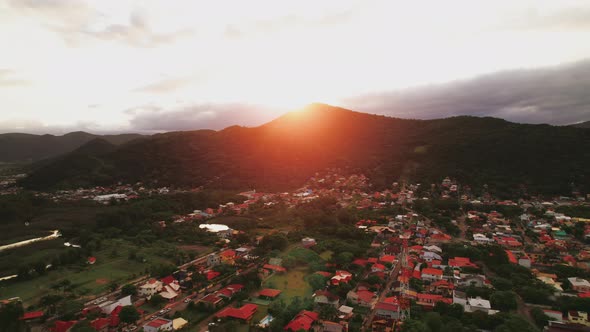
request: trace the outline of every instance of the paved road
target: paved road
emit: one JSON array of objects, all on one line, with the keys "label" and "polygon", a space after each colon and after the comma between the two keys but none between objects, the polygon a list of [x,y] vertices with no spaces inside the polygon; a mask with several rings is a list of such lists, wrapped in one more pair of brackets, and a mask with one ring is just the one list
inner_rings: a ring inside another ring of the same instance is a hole
[{"label": "paved road", "polygon": [[[405,259],[405,253],[403,250],[396,265],[395,265],[394,269],[390,272],[388,280],[379,297],[377,303],[382,302],[387,296],[387,295],[391,289],[392,285],[397,281],[400,273],[403,259]],[[375,311],[376,310],[372,309],[364,323],[362,330],[365,331],[372,331],[372,326],[371,326],[375,316]]]}]

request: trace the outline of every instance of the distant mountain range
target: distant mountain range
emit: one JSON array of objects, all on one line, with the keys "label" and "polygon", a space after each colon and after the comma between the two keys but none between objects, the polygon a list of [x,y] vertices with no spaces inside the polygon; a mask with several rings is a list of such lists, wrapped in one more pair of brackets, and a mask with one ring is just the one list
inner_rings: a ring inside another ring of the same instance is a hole
[{"label": "distant mountain range", "polygon": [[573,187],[590,193],[590,130],[566,126],[532,125],[518,124],[499,119],[462,116],[436,120],[408,120],[361,113],[321,104],[314,104],[301,111],[289,113],[259,127],[249,128],[235,126],[219,131],[205,130],[159,134],[117,146],[102,139],[95,139],[75,151],[53,160],[36,165],[35,170],[21,183],[31,189],[49,189],[108,184],[119,181],[130,182],[142,181],[149,185],[169,185],[187,187],[204,185],[215,188],[284,190],[302,185],[304,181],[317,172],[332,167],[339,168],[346,172],[362,172],[370,177],[377,189],[388,186],[396,180],[419,181],[427,185],[440,182],[447,175],[463,183],[475,186],[489,185],[490,189],[506,195],[516,193],[527,187],[529,192],[552,193],[570,193]]},{"label": "distant mountain range", "polygon": [[43,159],[55,157],[72,151],[97,138],[100,138],[113,144],[118,145],[143,137],[142,135],[136,134],[104,135],[95,135],[84,132],[72,132],[62,136],[46,135],[37,135],[16,133],[0,134],[0,162],[25,162],[38,161]]},{"label": "distant mountain range", "polygon": [[584,122],[573,124],[571,126],[579,128],[590,128],[590,121],[585,121],[587,122]]}]

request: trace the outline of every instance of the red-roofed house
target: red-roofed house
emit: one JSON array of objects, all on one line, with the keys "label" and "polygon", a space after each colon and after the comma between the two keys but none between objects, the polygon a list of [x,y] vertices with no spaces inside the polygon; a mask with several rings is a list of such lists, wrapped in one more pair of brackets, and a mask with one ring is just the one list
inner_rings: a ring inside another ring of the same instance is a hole
[{"label": "red-roofed house", "polygon": [[235,250],[229,249],[220,253],[221,262],[225,264],[232,265],[236,264],[235,263],[236,254]]},{"label": "red-roofed house", "polygon": [[352,275],[350,272],[342,270],[337,270],[335,274],[331,279],[332,286],[333,285],[338,285],[341,283],[347,283],[352,279]]},{"label": "red-roofed house", "polygon": [[358,258],[359,259],[355,259],[351,264],[359,266],[364,267],[368,264],[368,261],[366,259],[362,259]]},{"label": "red-roofed house", "polygon": [[42,311],[34,311],[30,312],[26,312],[21,318],[18,319],[23,320],[31,320],[38,319],[44,316],[44,312]]},{"label": "red-roofed house", "polygon": [[443,275],[443,271],[439,269],[429,268],[424,268],[421,272],[421,279],[423,280],[432,281],[436,281],[441,280]]},{"label": "red-roofed house", "polygon": [[354,304],[366,307],[371,307],[372,305],[375,301],[377,297],[375,293],[368,290],[362,289],[360,289],[356,291],[356,292],[352,290],[347,293],[347,300],[353,303]]},{"label": "red-roofed house", "polygon": [[227,307],[220,311],[215,315],[218,318],[231,318],[241,320],[247,322],[251,319],[257,310],[258,306],[254,304],[249,303],[244,305],[240,308]]},{"label": "red-roofed house", "polygon": [[55,321],[54,327],[49,329],[52,332],[67,332],[78,322],[76,321],[61,321],[57,320],[59,321]]},{"label": "red-roofed house", "polygon": [[275,265],[268,264],[264,264],[262,269],[273,272],[282,273],[286,272],[286,269],[283,267]]},{"label": "red-roofed house", "polygon": [[108,331],[109,326],[110,322],[110,319],[106,318],[98,318],[94,320],[93,320],[90,325],[97,331],[100,332],[104,332]]},{"label": "red-roofed house", "polygon": [[477,267],[477,265],[471,262],[469,258],[465,257],[457,257],[453,258],[450,258],[448,264],[451,267],[456,267],[460,268],[467,267]]},{"label": "red-roofed house", "polygon": [[452,299],[450,298],[445,298],[441,295],[435,294],[424,294],[421,293],[417,294],[417,302],[419,305],[426,306],[434,307],[437,302],[444,302],[450,304],[452,304]]},{"label": "red-roofed house", "polygon": [[152,321],[151,321],[143,326],[145,332],[153,332],[172,331],[173,329],[173,321],[171,320],[166,319],[162,318],[158,318]]},{"label": "red-roofed house", "polygon": [[387,263],[392,264],[393,264],[396,258],[394,255],[384,255],[379,258],[379,261],[385,264]]},{"label": "red-roofed house", "polygon": [[382,272],[386,270],[386,268],[383,264],[375,263],[371,268],[371,272]]},{"label": "red-roofed house", "polygon": [[505,250],[508,259],[510,263],[514,264],[518,264],[518,261],[515,255],[511,251],[507,250]]},{"label": "red-roofed house", "polygon": [[221,273],[216,271],[209,271],[206,273],[206,277],[208,281],[209,281],[221,275]]},{"label": "red-roofed house", "polygon": [[281,291],[276,289],[272,289],[266,288],[268,289],[264,289],[259,292],[259,297],[265,298],[268,299],[274,299],[280,295],[281,293]]},{"label": "red-roofed house", "polygon": [[334,275],[332,273],[324,271],[318,271],[314,273],[321,275],[326,278],[330,278]]},{"label": "red-roofed house", "polygon": [[244,287],[243,285],[239,284],[231,284],[222,289],[217,292],[217,295],[223,297],[227,298],[231,298],[241,291]]},{"label": "red-roofed house", "polygon": [[88,264],[92,265],[96,263],[96,258],[94,257],[88,257],[87,262]]},{"label": "red-roofed house", "polygon": [[319,314],[314,312],[303,310],[292,320],[289,323],[284,329],[288,331],[296,332],[301,330],[308,331],[312,328],[313,323],[318,320]]},{"label": "red-roofed house", "polygon": [[203,303],[209,307],[214,308],[221,304],[223,300],[223,299],[219,297],[215,294],[210,294],[200,299],[199,302]]},{"label": "red-roofed house", "polygon": [[380,318],[389,319],[399,319],[400,313],[400,309],[399,304],[391,299],[387,301],[383,301],[376,304],[375,309],[375,316]]}]

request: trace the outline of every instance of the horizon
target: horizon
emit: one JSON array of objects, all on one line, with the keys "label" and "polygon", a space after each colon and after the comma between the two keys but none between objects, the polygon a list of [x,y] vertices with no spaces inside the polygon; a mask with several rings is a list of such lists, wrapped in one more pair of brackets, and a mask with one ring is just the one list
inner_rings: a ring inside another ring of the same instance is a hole
[{"label": "horizon", "polygon": [[[367,113],[424,119],[464,115],[491,116],[522,123],[568,124],[588,120],[588,97],[583,94],[590,85],[587,78],[575,76],[579,67],[587,71],[590,55],[590,46],[580,42],[589,32],[590,3],[582,1],[500,1],[483,5],[465,1],[450,4],[377,1],[330,1],[319,4],[306,1],[282,5],[262,0],[243,4],[227,3],[207,4],[189,1],[170,4],[162,2],[41,0],[37,1],[0,0],[0,36],[5,37],[4,56],[0,63],[0,132],[50,133],[55,134],[80,130],[94,132],[161,132],[204,128],[221,129],[233,123],[245,126],[259,125],[289,110],[317,101]],[[506,96],[503,85],[513,87]],[[505,84],[494,84],[497,78]]]}]

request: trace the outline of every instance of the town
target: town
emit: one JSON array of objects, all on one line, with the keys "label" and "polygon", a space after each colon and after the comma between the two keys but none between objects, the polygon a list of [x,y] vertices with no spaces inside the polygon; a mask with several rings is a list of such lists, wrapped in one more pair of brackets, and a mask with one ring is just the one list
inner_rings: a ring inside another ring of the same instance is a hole
[{"label": "town", "polygon": [[[136,273],[123,283],[111,282],[112,276],[104,275],[95,280],[104,285],[104,292],[81,294],[70,279],[57,277],[52,285],[38,297],[12,292],[0,302],[1,310],[20,313],[14,326],[24,325],[31,331],[73,332],[80,331],[329,331],[461,331],[484,330],[517,331],[590,331],[590,195],[573,191],[569,197],[496,197],[491,185],[476,189],[447,177],[434,184],[394,183],[386,190],[374,191],[368,177],[332,169],[315,175],[301,188],[293,192],[273,193],[250,191],[239,193],[242,201],[227,202],[152,221],[149,227],[163,234],[176,228],[187,230],[189,226],[200,237],[183,242],[183,247],[199,247],[200,252],[173,265]],[[85,202],[99,206],[115,206],[146,197],[202,192],[203,188],[186,191],[169,188],[146,189],[141,185],[119,185],[113,187],[34,194],[55,203]],[[2,281],[1,295],[23,283],[60,272],[49,266],[41,269],[20,269],[14,277]],[[83,257],[83,273],[88,273],[120,255],[113,250],[111,254]],[[147,259],[131,249],[127,264],[139,264]],[[19,190],[7,185],[6,196]],[[78,241],[79,252],[89,243]]]}]

